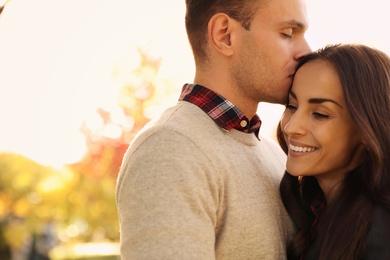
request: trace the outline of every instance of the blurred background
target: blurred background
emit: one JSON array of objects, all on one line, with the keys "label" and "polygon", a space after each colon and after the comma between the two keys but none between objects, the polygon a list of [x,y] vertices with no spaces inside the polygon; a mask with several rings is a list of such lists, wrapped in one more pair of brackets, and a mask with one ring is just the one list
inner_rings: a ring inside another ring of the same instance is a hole
[{"label": "blurred background", "polygon": [[[115,184],[122,157],[129,143],[140,128],[167,107],[175,104],[183,84],[192,81],[194,74],[194,65],[184,26],[185,1],[126,0],[0,0],[0,255],[0,259],[118,259],[119,228],[115,202]],[[313,50],[331,43],[363,43],[390,53],[389,19],[390,3],[386,0],[306,0],[310,23],[307,39]],[[283,109],[281,105],[260,104],[258,112],[263,122],[262,133],[274,137],[275,128]]]}]

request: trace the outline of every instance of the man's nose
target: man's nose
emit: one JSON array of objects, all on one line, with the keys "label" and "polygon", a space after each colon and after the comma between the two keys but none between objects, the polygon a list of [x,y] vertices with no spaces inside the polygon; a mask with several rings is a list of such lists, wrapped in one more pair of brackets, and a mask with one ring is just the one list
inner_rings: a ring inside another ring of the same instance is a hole
[{"label": "man's nose", "polygon": [[306,39],[304,38],[303,38],[299,45],[299,47],[295,55],[294,59],[297,60],[301,59],[304,56],[310,53],[311,53],[312,50],[309,45]]}]

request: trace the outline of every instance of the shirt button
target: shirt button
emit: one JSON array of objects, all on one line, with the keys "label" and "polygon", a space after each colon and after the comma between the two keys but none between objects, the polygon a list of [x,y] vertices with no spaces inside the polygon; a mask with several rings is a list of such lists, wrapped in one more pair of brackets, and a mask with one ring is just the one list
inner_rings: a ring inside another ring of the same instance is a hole
[{"label": "shirt button", "polygon": [[240,123],[241,128],[242,127],[246,127],[247,125],[247,121],[246,120],[242,120]]}]

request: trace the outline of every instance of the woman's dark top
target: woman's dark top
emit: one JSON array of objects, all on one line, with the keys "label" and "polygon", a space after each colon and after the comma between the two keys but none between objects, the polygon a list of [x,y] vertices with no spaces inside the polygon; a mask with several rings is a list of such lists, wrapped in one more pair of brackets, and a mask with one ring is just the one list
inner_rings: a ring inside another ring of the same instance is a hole
[{"label": "woman's dark top", "polygon": [[[390,259],[390,212],[381,207],[377,207],[374,214],[369,230],[366,236],[365,243],[365,250],[359,254],[357,259],[362,260],[385,260]],[[311,246],[307,252],[305,252],[302,258],[304,260],[315,260],[319,259],[320,242],[317,238]]]}]

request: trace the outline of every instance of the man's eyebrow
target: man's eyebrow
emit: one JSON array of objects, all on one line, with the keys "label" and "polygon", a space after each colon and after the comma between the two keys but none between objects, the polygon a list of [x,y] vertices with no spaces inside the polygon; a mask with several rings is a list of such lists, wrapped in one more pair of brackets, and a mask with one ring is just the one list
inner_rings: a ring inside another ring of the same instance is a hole
[{"label": "man's eyebrow", "polygon": [[307,25],[295,19],[292,19],[290,20],[285,21],[281,24],[290,25],[288,26],[298,27],[303,30],[306,30],[307,29]]},{"label": "man's eyebrow", "polygon": [[[319,104],[327,102],[333,103],[341,108],[343,107],[338,103],[332,99],[324,98],[311,98],[307,101],[311,104]],[[295,99],[297,99],[296,94],[292,91],[291,90],[289,94]]]}]

